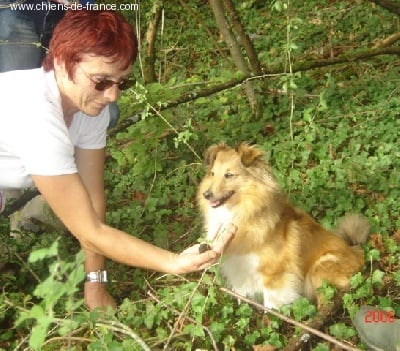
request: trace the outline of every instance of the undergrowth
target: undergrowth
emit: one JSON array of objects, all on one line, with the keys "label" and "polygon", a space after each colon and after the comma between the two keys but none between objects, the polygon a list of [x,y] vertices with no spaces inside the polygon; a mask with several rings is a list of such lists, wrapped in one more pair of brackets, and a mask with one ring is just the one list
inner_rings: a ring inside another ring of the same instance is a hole
[{"label": "undergrowth", "polygon": [[[391,310],[400,316],[400,202],[400,155],[398,138],[400,101],[398,60],[385,57],[293,74],[283,72],[280,76],[268,78],[268,85],[258,87],[258,94],[263,103],[263,117],[253,118],[240,86],[169,109],[160,109],[163,102],[174,100],[181,94],[197,87],[228,80],[235,76],[227,62],[218,55],[203,26],[219,37],[206,3],[198,2],[191,4],[202,19],[181,15],[182,9],[174,4],[165,4],[165,23],[163,43],[157,63],[162,71],[160,82],[144,85],[140,83],[122,96],[120,103],[123,119],[140,113],[140,120],[109,140],[106,174],[107,223],[170,250],[179,251],[197,241],[202,235],[201,222],[195,200],[196,188],[203,174],[202,155],[208,145],[222,141],[235,145],[243,141],[258,144],[264,151],[281,185],[295,205],[307,211],[327,228],[333,228],[338,218],[349,212],[361,213],[367,216],[372,226],[370,239],[364,247],[366,263],[364,270],[351,279],[351,289],[343,296],[343,309],[325,322],[324,332],[364,349],[351,322],[360,305],[368,304]],[[164,275],[107,262],[111,280],[110,291],[120,304],[116,313],[87,312],[82,305],[82,259],[77,242],[67,234],[44,232],[39,237],[26,232],[19,238],[10,238],[7,220],[1,219],[0,226],[2,240],[0,314],[0,350],[143,350],[240,350],[282,348],[299,330],[276,316],[263,313],[247,303],[240,303],[219,289],[223,285],[216,266],[200,273],[183,276]],[[362,1],[310,1],[300,6],[288,1],[275,1],[275,8],[259,1],[244,1],[236,5],[252,37],[261,62],[266,66],[285,61],[288,66],[326,48],[322,44],[329,41],[335,48],[346,49],[355,43],[360,47],[366,46],[377,37],[383,37],[398,30],[398,20],[378,7]],[[304,298],[281,311],[297,321],[304,322],[316,315],[316,308]],[[327,351],[332,345],[314,336],[306,349]],[[285,55],[291,49],[291,61]]]}]

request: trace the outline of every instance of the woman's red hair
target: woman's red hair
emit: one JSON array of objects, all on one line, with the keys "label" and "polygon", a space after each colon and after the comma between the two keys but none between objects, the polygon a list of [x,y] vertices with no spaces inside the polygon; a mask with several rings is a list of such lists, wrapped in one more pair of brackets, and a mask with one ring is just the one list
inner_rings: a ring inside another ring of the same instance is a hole
[{"label": "woman's red hair", "polygon": [[127,68],[135,61],[137,54],[137,40],[132,27],[122,15],[114,11],[97,10],[69,10],[55,28],[53,34],[49,47],[49,51],[44,60],[42,65],[45,71],[53,70],[55,57],[65,63],[65,67],[71,80],[73,77],[73,70],[75,65],[81,62],[83,55],[88,54],[109,57],[114,61],[120,61],[122,71]]}]

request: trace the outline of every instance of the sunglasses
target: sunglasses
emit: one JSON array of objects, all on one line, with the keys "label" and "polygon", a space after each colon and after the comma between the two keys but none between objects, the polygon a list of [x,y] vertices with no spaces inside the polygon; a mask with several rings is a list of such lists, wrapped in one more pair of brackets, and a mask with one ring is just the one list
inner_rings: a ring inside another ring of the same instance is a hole
[{"label": "sunglasses", "polygon": [[135,85],[136,81],[135,79],[131,78],[123,79],[118,82],[116,82],[112,80],[107,79],[97,80],[94,79],[84,71],[80,65],[78,65],[81,70],[88,79],[93,83],[94,83],[94,88],[98,91],[104,91],[110,88],[114,85],[117,85],[119,90],[124,90],[128,89],[134,85]]}]

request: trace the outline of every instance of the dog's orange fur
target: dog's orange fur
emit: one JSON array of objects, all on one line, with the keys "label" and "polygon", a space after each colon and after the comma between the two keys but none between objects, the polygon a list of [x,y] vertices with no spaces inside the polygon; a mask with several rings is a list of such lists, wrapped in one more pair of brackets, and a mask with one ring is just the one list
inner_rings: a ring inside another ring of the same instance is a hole
[{"label": "dog's orange fur", "polygon": [[226,249],[221,264],[221,270],[231,288],[239,294],[251,296],[262,294],[265,307],[276,308],[291,302],[302,295],[314,300],[317,296],[317,290],[324,280],[341,289],[345,289],[349,283],[349,278],[363,267],[363,250],[357,245],[366,242],[369,228],[366,218],[355,215],[345,217],[334,234],[326,230],[307,214],[291,205],[281,190],[268,166],[263,159],[263,152],[257,147],[242,144],[235,149],[223,144],[208,147],[205,156],[207,172],[198,189],[198,202],[205,219],[205,224],[209,239],[214,235],[221,223],[232,222],[238,227],[235,237]]}]

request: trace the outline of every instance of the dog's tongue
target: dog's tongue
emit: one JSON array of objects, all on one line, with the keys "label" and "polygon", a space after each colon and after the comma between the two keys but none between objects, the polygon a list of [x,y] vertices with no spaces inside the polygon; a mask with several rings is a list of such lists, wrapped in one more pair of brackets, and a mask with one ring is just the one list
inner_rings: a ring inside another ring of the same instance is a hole
[{"label": "dog's tongue", "polygon": [[211,201],[210,199],[209,203],[211,207],[217,207],[220,203],[221,202],[217,200]]}]

